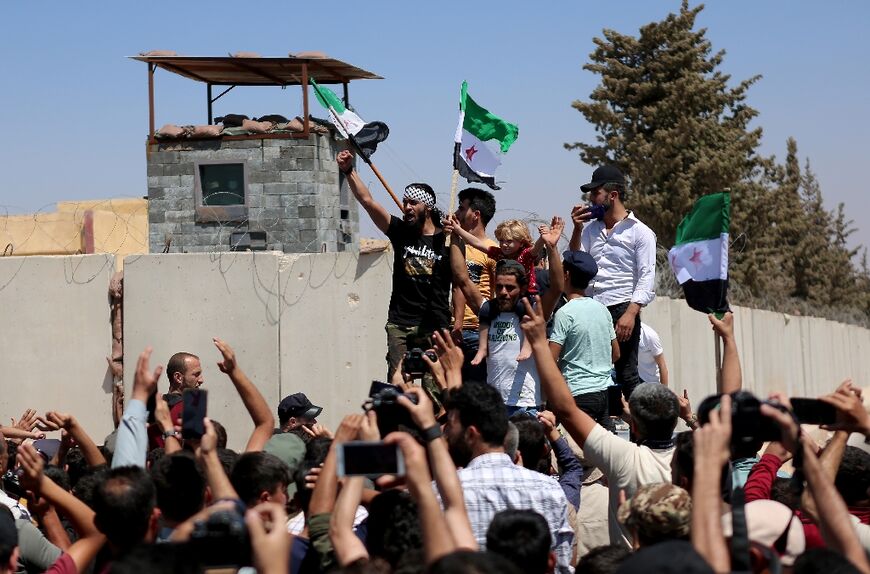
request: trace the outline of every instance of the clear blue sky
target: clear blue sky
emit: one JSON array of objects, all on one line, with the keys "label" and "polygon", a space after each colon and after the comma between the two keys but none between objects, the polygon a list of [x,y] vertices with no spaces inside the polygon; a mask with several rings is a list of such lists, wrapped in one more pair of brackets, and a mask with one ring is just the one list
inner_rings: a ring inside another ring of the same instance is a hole
[{"label": "clear blue sky", "polygon": [[[150,49],[172,49],[183,55],[221,55],[242,50],[273,56],[315,49],[386,77],[384,81],[361,81],[351,84],[351,101],[363,118],[388,122],[392,136],[374,159],[395,189],[414,179],[432,183],[446,206],[450,183],[452,143],[459,85],[465,78],[475,99],[497,114],[520,125],[520,136],[497,174],[504,186],[498,196],[499,218],[565,215],[593,170],[563,148],[563,142],[592,141],[595,131],[569,103],[587,98],[598,77],[581,69],[603,27],[628,33],[679,8],[679,1],[543,2],[372,2],[368,3],[228,2],[155,2],[74,3],[70,2],[3,2],[0,13],[7,25],[2,38],[3,57],[0,99],[5,137],[0,141],[3,175],[0,191],[0,208],[18,214],[47,209],[58,200],[145,196],[145,138],[148,126],[146,65],[125,58]],[[860,228],[854,239],[870,246],[870,227],[861,217],[870,208],[863,169],[869,158],[867,106],[870,83],[866,27],[870,19],[870,3],[858,0],[835,2],[719,0],[707,4],[699,19],[716,49],[727,50],[723,68],[737,80],[759,73],[765,77],[749,91],[749,103],[760,111],[758,122],[764,129],[763,152],[783,157],[788,135],[797,138],[801,158],[809,157],[820,180],[828,207],[844,201]],[[156,81],[157,125],[205,123],[205,86],[158,70]],[[298,89],[237,88],[216,104],[215,115],[227,113],[296,115],[302,111]],[[376,195],[389,203],[384,191],[372,184]],[[363,232],[377,234],[364,220]]]}]

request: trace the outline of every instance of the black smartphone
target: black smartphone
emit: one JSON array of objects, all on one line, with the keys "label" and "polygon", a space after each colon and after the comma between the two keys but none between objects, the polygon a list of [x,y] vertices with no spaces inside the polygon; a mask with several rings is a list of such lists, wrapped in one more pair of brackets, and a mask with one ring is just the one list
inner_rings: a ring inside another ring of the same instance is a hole
[{"label": "black smartphone", "polygon": [[386,444],[381,441],[352,441],[340,444],[337,453],[337,476],[363,476],[374,478],[384,475],[396,475],[401,476],[405,474],[404,462],[401,451],[397,445]]},{"label": "black smartphone", "polygon": [[203,419],[207,416],[207,391],[202,389],[186,389],[183,393],[182,437],[185,439],[198,439],[202,437],[205,432]]},{"label": "black smartphone", "polygon": [[622,395],[621,386],[615,384],[607,387],[608,405],[608,415],[618,417],[623,414]]},{"label": "black smartphone", "polygon": [[803,424],[824,425],[835,424],[837,416],[837,411],[834,406],[818,399],[794,397],[790,399],[793,411],[799,422]]}]

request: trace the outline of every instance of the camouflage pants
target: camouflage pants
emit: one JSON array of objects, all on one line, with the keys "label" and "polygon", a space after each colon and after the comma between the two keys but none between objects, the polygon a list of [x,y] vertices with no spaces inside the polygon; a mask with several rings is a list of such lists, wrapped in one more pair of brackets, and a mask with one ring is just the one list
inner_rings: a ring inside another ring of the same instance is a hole
[{"label": "camouflage pants", "polygon": [[[392,382],[392,378],[404,356],[405,352],[416,347],[426,350],[432,347],[432,330],[424,330],[419,327],[409,327],[399,326],[388,322],[385,327],[388,347],[386,359],[388,365],[387,382]],[[422,386],[433,401],[436,412],[440,410],[442,398],[441,393],[430,373],[426,373],[422,380]]]}]

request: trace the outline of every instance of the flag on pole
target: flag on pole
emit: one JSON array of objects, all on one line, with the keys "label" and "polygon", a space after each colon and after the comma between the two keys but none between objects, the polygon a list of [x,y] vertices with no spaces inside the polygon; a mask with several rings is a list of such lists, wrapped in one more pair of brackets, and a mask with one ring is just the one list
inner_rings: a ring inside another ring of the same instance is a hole
[{"label": "flag on pole", "polygon": [[382,122],[366,122],[354,112],[346,107],[341,99],[329,89],[319,85],[312,78],[311,83],[317,100],[322,106],[330,111],[330,119],[342,136],[348,139],[352,137],[368,159],[375,151],[377,144],[385,140],[390,132],[388,126]]},{"label": "flag on pole", "polygon": [[495,184],[494,173],[500,162],[499,157],[484,142],[490,140],[499,141],[501,153],[506,153],[518,136],[518,127],[495,116],[477,104],[467,93],[467,82],[463,82],[461,87],[460,106],[460,116],[455,136],[454,157],[454,168],[469,182],[481,182],[496,190],[501,189]]},{"label": "flag on pole", "polygon": [[703,196],[697,200],[692,210],[678,225],[676,233],[676,243],[669,253],[669,260],[678,282],[683,288],[687,302],[691,308],[706,313],[721,313],[729,310],[727,300],[729,232],[730,216],[730,194],[726,192]]}]

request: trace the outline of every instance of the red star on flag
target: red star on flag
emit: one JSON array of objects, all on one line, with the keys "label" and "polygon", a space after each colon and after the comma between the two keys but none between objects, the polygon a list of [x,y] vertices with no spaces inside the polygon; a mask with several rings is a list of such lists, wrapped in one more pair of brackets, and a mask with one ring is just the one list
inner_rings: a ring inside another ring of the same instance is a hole
[{"label": "red star on flag", "polygon": [[473,161],[473,157],[477,152],[478,154],[478,149],[477,151],[474,145],[469,148],[465,150],[466,157],[468,162],[469,162]]},{"label": "red star on flag", "polygon": [[689,258],[689,261],[693,263],[697,266],[701,264],[702,263],[701,258],[702,253],[699,249],[695,249],[694,248],[692,257]]}]

